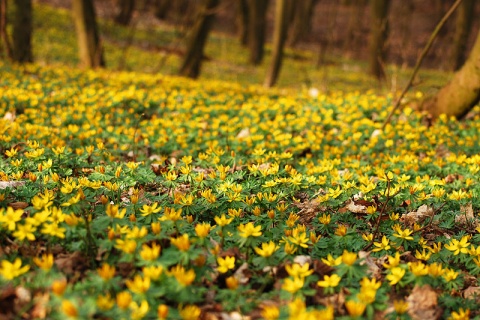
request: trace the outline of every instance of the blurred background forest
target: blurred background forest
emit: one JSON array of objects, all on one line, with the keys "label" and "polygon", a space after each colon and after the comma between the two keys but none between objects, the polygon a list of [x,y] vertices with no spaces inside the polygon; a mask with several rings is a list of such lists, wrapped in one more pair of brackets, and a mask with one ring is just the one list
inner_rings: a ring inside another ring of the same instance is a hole
[{"label": "blurred background forest", "polygon": [[[194,78],[201,77],[239,82],[245,84],[263,84],[269,87],[275,85],[291,87],[316,87],[323,90],[382,88],[391,91],[399,90],[408,68],[412,67],[438,22],[455,1],[451,0],[183,0],[71,0],[1,0],[1,57],[19,62],[58,63],[88,67],[104,67],[114,70],[138,71],[154,73],[177,74]],[[475,0],[464,0],[440,32],[422,65],[427,70],[416,79],[415,84],[426,91],[440,87],[448,75],[462,65],[475,40],[479,22],[475,19],[480,9]],[[283,4],[283,12],[278,11],[276,3]]]}]

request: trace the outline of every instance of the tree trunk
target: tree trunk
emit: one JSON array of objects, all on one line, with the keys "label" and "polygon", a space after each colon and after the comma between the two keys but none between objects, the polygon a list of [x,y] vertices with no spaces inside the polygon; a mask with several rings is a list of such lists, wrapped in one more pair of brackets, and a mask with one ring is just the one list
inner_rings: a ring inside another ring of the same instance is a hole
[{"label": "tree trunk", "polygon": [[291,23],[289,38],[288,42],[290,46],[294,46],[300,41],[305,39],[311,29],[311,24],[313,15],[313,11],[315,3],[315,0],[296,0],[294,7],[293,19]]},{"label": "tree trunk", "polygon": [[12,49],[11,46],[10,41],[7,34],[6,27],[7,21],[6,17],[7,13],[7,0],[0,0],[0,39],[1,43],[0,43],[5,49],[5,53],[7,58],[11,60],[13,59]]},{"label": "tree trunk", "polygon": [[13,60],[17,62],[23,63],[28,62],[32,62],[33,60],[31,41],[32,29],[32,0],[14,0],[15,13],[13,27]]},{"label": "tree trunk", "polygon": [[154,14],[157,19],[161,20],[165,20],[168,12],[172,3],[172,1],[170,0],[157,0],[155,4],[155,9]]},{"label": "tree trunk", "polygon": [[474,45],[466,62],[454,75],[451,81],[444,87],[432,98],[424,102],[424,108],[435,118],[441,114],[445,114],[461,118],[469,112],[480,100],[480,33],[479,31]]},{"label": "tree trunk", "polygon": [[462,65],[465,61],[466,49],[467,44],[472,25],[474,12],[475,2],[474,0],[463,0],[458,9],[457,13],[455,29],[455,33],[452,46],[451,59],[451,70],[458,70]]},{"label": "tree trunk", "polygon": [[349,6],[349,15],[346,35],[343,40],[343,51],[346,57],[350,57],[355,56],[355,54],[361,51],[360,48],[361,40],[359,36],[363,34],[362,30],[363,28],[363,17],[365,13],[366,0],[356,0],[353,2],[349,2],[348,4],[344,4]]},{"label": "tree trunk", "polygon": [[99,38],[94,6],[93,4],[93,0],[72,0],[72,7],[78,42],[80,63],[83,67],[92,68],[105,66],[103,55],[103,50]]},{"label": "tree trunk", "polygon": [[247,0],[238,0],[237,3],[236,25],[237,27],[237,34],[240,40],[240,42],[242,46],[247,46],[248,42],[248,34],[249,16],[248,5]]},{"label": "tree trunk", "polygon": [[201,65],[204,53],[204,48],[215,17],[215,10],[219,3],[219,0],[203,0],[202,5],[200,9],[196,20],[187,40],[187,46],[186,51],[179,73],[180,75],[192,78],[197,78],[200,73]]},{"label": "tree trunk", "polygon": [[249,58],[249,62],[254,65],[259,65],[262,61],[264,54],[264,49],[266,26],[266,16],[268,5],[269,0],[248,0],[249,18],[251,19],[249,20],[248,37],[250,54]]},{"label": "tree trunk", "polygon": [[369,70],[370,74],[381,80],[385,78],[384,64],[386,53],[386,42],[388,35],[388,11],[390,4],[390,0],[371,0],[371,26],[369,44]]},{"label": "tree trunk", "polygon": [[273,37],[272,60],[264,84],[265,87],[272,87],[276,83],[281,67],[283,56],[283,49],[288,29],[288,14],[289,10],[288,5],[288,0],[276,0],[275,21],[275,25]]},{"label": "tree trunk", "polygon": [[117,12],[114,19],[115,23],[125,26],[129,24],[133,15],[134,10],[135,6],[135,1],[133,0],[118,0],[117,7]]}]

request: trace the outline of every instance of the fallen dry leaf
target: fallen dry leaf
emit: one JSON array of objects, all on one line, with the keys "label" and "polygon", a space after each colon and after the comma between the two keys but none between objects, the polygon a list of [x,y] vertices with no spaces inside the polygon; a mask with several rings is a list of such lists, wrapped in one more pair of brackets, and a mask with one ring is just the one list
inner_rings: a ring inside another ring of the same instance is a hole
[{"label": "fallen dry leaf", "polygon": [[30,205],[26,202],[12,202],[7,205],[9,206],[16,210],[19,209],[24,209]]},{"label": "fallen dry leaf", "polygon": [[471,286],[464,290],[462,294],[463,298],[467,299],[471,299],[480,300],[480,287],[477,287]]},{"label": "fallen dry leaf", "polygon": [[412,293],[408,296],[406,300],[408,303],[408,310],[407,312],[413,320],[435,319],[439,319],[442,313],[442,309],[438,307],[437,294],[429,285],[425,285],[420,287],[416,286],[413,288]]},{"label": "fallen dry leaf", "polygon": [[434,212],[434,210],[426,205],[422,205],[415,211],[410,212],[401,216],[400,220],[410,227],[414,225],[416,223],[420,223],[433,216]]},{"label": "fallen dry leaf", "polygon": [[0,181],[0,189],[5,189],[10,187],[11,188],[19,187],[25,185],[25,181]]}]

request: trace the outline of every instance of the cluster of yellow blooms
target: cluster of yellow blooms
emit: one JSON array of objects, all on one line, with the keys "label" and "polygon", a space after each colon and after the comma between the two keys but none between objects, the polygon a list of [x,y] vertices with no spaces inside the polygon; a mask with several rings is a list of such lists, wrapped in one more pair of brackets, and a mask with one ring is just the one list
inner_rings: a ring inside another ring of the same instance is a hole
[{"label": "cluster of yellow blooms", "polygon": [[[193,82],[171,77],[121,73],[113,75],[105,71],[84,74],[74,70],[55,70],[26,66],[45,76],[22,85],[12,72],[1,80],[11,85],[1,87],[0,112],[4,114],[24,106],[14,119],[0,118],[0,181],[10,186],[0,190],[0,246],[47,247],[43,254],[13,254],[10,247],[0,259],[0,284],[6,281],[26,282],[42,271],[48,281],[37,285],[56,294],[59,310],[71,317],[85,317],[81,307],[87,299],[77,292],[58,262],[58,255],[78,251],[90,256],[89,272],[81,277],[87,289],[108,288],[95,294],[92,310],[110,317],[117,314],[135,319],[152,318],[198,319],[204,311],[203,287],[231,302],[273,285],[281,293],[275,298],[289,300],[282,304],[246,300],[268,320],[287,315],[292,319],[332,319],[336,313],[357,316],[380,310],[391,287],[412,287],[426,283],[439,285],[446,291],[460,288],[466,270],[474,274],[480,272],[480,244],[476,235],[480,230],[471,208],[479,189],[480,156],[475,151],[480,121],[469,121],[467,126],[443,117],[429,129],[422,125],[422,116],[407,107],[396,123],[379,132],[380,123],[371,119],[385,117],[389,97],[335,93],[312,98],[301,96],[272,97],[261,89],[206,82]],[[347,299],[338,306],[328,302],[318,308],[306,304],[306,296],[315,294],[323,298],[337,296],[341,287],[348,286]],[[448,202],[451,225],[426,214],[422,216],[419,207],[438,208]],[[407,300],[396,298],[392,309],[399,315],[409,312]],[[467,319],[469,310],[452,310],[452,319]],[[454,222],[463,223],[466,232],[455,237]],[[465,133],[461,138],[448,134],[455,125]],[[377,276],[366,269],[364,261],[377,266]],[[55,79],[68,77],[65,85],[58,89]],[[441,241],[434,241],[440,229],[446,230]],[[372,257],[360,256],[361,249],[368,250]],[[295,260],[307,254],[309,262]],[[413,221],[407,220],[407,213],[416,217]]]}]

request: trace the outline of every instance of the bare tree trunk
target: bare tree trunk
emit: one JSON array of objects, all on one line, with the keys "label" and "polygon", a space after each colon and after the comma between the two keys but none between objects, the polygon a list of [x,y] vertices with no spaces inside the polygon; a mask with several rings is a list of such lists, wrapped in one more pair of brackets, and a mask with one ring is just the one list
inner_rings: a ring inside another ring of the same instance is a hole
[{"label": "bare tree trunk", "polygon": [[247,0],[238,0],[237,3],[237,12],[236,17],[237,33],[239,38],[242,45],[242,46],[246,46],[248,43],[248,33],[249,17],[249,13]]},{"label": "bare tree trunk", "polygon": [[1,43],[5,48],[6,57],[12,61],[13,57],[11,45],[6,30],[7,18],[6,20],[7,10],[7,0],[0,0],[0,40],[3,42]]},{"label": "bare tree trunk", "polygon": [[388,35],[388,11],[390,4],[390,0],[371,0],[370,7],[371,5],[371,26],[369,44],[369,70],[370,74],[381,80],[385,78],[384,64],[386,53],[386,42]]},{"label": "bare tree trunk", "polygon": [[264,49],[266,26],[266,16],[268,5],[269,0],[248,0],[249,18],[248,38],[249,44],[250,53],[249,62],[254,65],[259,65],[262,61],[264,53]]},{"label": "bare tree trunk", "polygon": [[264,84],[265,87],[272,87],[276,83],[281,67],[283,56],[283,50],[286,37],[288,29],[288,14],[289,10],[288,5],[288,0],[276,0],[275,21],[275,26],[273,38],[273,48],[272,59]]},{"label": "bare tree trunk", "polygon": [[293,12],[294,12],[288,40],[288,44],[291,46],[295,46],[298,42],[305,39],[311,29],[311,24],[313,15],[313,11],[316,0],[296,0],[294,6]]},{"label": "bare tree trunk", "polygon": [[460,118],[467,114],[480,100],[480,33],[479,31],[474,45],[466,62],[454,75],[451,81],[444,87],[432,98],[424,102],[424,108],[435,118],[442,114],[446,114],[449,116],[453,116]]},{"label": "bare tree trunk", "polygon": [[72,0],[72,7],[75,23],[78,42],[80,63],[83,67],[92,68],[105,66],[103,55],[103,50],[99,38],[94,6],[92,0]]},{"label": "bare tree trunk", "polygon": [[28,62],[32,62],[33,60],[31,41],[32,29],[33,29],[32,22],[32,0],[17,0],[13,2],[15,7],[15,14],[13,26],[13,60],[17,62],[23,63]]},{"label": "bare tree trunk", "polygon": [[466,48],[473,21],[475,2],[474,0],[463,0],[458,9],[457,14],[456,21],[455,32],[451,54],[451,70],[458,70],[462,65],[465,61],[466,52]]},{"label": "bare tree trunk", "polygon": [[118,0],[117,3],[117,12],[114,19],[115,23],[119,24],[120,25],[125,25],[125,26],[129,24],[133,15],[134,10],[135,6],[135,1],[133,0]]},{"label": "bare tree trunk", "polygon": [[192,78],[196,78],[199,76],[203,57],[204,49],[207,39],[215,17],[215,10],[219,3],[219,0],[203,0],[202,5],[200,9],[195,23],[187,39],[187,48],[179,73],[180,75]]},{"label": "bare tree trunk", "polygon": [[172,3],[172,1],[170,0],[156,0],[154,13],[156,18],[160,20],[164,20],[166,17]]}]

